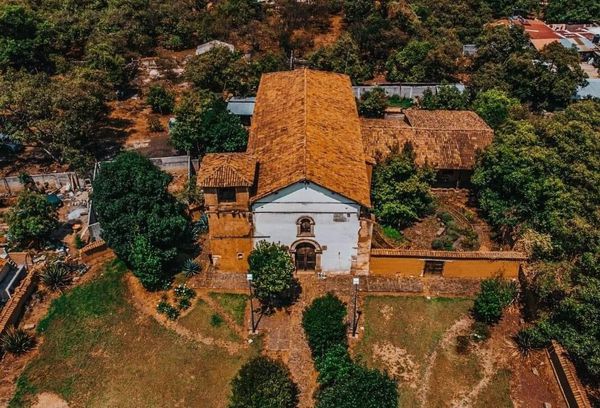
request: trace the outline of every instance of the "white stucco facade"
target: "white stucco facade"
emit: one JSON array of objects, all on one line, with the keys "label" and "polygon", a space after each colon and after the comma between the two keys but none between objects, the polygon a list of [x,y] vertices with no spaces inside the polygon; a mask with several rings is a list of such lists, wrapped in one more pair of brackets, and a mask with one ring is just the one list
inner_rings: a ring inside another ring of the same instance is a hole
[{"label": "white stucco facade", "polygon": [[[318,270],[325,273],[350,272],[357,255],[360,224],[360,208],[359,204],[336,193],[310,182],[299,182],[278,191],[256,201],[252,206],[254,231],[253,236],[254,244],[261,240],[280,243],[290,247],[293,251],[296,245],[303,242],[313,243],[318,250]],[[308,217],[314,221],[313,233],[308,236],[299,233],[299,228],[297,222],[301,217]]]}]

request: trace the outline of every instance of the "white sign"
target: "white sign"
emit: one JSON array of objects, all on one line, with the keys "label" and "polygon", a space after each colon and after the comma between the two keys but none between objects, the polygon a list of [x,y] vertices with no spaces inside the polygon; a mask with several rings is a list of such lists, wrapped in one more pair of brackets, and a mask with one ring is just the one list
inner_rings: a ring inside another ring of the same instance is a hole
[{"label": "white sign", "polygon": [[353,285],[359,285],[360,281],[361,280],[357,277],[356,277],[354,278],[353,279]]},{"label": "white sign", "polygon": [[254,275],[250,274],[245,275],[247,276],[247,281],[251,281],[253,280],[253,276]]}]

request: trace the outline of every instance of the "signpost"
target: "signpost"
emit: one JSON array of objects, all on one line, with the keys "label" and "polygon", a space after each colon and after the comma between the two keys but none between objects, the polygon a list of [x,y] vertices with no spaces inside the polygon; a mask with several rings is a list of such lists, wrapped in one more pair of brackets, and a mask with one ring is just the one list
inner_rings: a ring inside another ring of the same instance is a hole
[{"label": "signpost", "polygon": [[249,287],[250,293],[251,314],[251,332],[252,334],[256,334],[255,321],[254,315],[253,298],[252,284],[253,276],[252,274],[247,274],[247,279]]},{"label": "signpost", "polygon": [[358,287],[360,283],[360,279],[356,276],[353,280],[354,293],[353,300],[353,315],[352,332],[352,336],[356,338],[357,324],[357,297]]}]

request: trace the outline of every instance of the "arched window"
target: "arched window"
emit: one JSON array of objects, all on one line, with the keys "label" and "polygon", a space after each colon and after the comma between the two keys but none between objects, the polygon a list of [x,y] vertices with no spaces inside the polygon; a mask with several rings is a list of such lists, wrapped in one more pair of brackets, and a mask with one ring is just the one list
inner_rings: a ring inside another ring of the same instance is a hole
[{"label": "arched window", "polygon": [[300,236],[314,236],[314,223],[313,219],[307,216],[306,216],[299,218],[297,221],[297,235]]}]

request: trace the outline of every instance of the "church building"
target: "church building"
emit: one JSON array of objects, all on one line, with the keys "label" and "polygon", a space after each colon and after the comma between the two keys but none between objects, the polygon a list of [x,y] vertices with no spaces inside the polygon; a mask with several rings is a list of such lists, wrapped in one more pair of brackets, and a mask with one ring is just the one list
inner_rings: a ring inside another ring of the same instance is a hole
[{"label": "church building", "polygon": [[263,240],[280,243],[288,247],[298,270],[319,273],[368,273],[371,242],[372,222],[370,214],[370,181],[372,161],[365,156],[360,123],[350,81],[346,75],[302,69],[263,75],[258,91],[247,150],[243,153],[206,154],[199,165],[198,184],[204,192],[209,224],[209,249],[215,269],[230,272],[247,272],[247,256],[257,242]]}]

